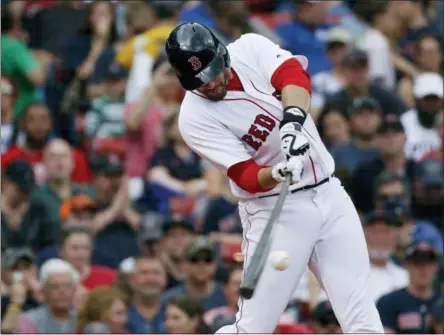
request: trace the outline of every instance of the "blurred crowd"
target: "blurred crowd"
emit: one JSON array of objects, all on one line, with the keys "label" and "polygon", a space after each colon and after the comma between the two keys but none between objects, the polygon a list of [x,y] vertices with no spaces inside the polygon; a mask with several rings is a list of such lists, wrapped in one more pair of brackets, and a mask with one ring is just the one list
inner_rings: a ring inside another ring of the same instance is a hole
[{"label": "blurred crowd", "polygon": [[[189,149],[178,131],[177,116],[184,93],[165,57],[164,41],[172,29],[181,22],[195,21],[207,25],[227,45],[245,33],[260,33],[295,54],[307,55],[312,83],[312,114],[324,141],[336,161],[336,173],[351,196],[361,216],[371,264],[371,290],[387,333],[443,333],[444,315],[443,201],[444,197],[443,158],[443,1],[312,1],[304,0],[186,1],[130,0],[126,1],[2,0],[1,17],[1,286],[1,332],[6,333],[210,333],[235,319],[242,271],[242,226],[225,176]],[[276,329],[276,333],[338,333],[342,332],[324,289],[307,268]]]}]

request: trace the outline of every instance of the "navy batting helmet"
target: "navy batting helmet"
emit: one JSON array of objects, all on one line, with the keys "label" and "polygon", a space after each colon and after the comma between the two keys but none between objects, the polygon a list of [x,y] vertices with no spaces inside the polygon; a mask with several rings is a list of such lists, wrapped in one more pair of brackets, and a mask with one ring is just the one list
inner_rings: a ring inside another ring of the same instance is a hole
[{"label": "navy batting helmet", "polygon": [[184,23],[173,30],[166,41],[166,51],[168,59],[176,73],[184,89],[189,90],[193,90],[207,83],[213,79],[224,70],[224,68],[230,66],[230,57],[226,48],[207,27],[198,23]]}]

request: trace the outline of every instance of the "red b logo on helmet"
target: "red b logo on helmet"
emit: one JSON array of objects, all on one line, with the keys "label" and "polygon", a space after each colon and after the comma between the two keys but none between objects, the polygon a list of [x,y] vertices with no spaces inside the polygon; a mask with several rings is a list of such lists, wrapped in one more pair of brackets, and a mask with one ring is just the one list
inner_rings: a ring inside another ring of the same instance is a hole
[{"label": "red b logo on helmet", "polygon": [[189,58],[188,62],[193,66],[193,70],[195,71],[199,70],[202,66],[202,65],[199,59],[195,56],[194,56],[190,58]]}]

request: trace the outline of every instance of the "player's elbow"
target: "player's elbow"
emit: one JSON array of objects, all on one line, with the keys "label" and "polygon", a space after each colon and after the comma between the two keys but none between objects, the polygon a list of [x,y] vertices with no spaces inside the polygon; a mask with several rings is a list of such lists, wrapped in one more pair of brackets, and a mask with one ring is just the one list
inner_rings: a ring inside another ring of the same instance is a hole
[{"label": "player's elbow", "polygon": [[228,177],[235,182],[238,187],[251,194],[261,193],[267,191],[261,185],[258,178],[259,172],[263,167],[259,165],[252,159],[241,162],[234,165],[229,168],[227,172]]}]

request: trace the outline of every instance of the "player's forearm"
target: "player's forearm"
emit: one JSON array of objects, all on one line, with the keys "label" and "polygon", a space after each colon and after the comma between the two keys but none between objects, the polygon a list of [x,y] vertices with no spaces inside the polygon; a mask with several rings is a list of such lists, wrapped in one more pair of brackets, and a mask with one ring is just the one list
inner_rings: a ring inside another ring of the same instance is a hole
[{"label": "player's forearm", "polygon": [[266,168],[261,168],[258,172],[257,176],[259,184],[264,190],[268,190],[274,188],[279,182],[274,179],[272,175],[272,167],[264,167]]},{"label": "player's forearm", "polygon": [[299,86],[293,85],[288,85],[283,88],[281,94],[281,98],[284,109],[289,106],[293,106],[298,107],[302,109],[307,112],[309,111],[310,107],[311,97],[309,92],[304,88]]}]

